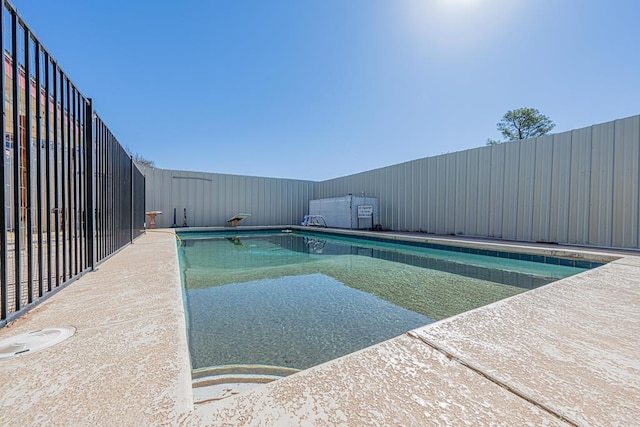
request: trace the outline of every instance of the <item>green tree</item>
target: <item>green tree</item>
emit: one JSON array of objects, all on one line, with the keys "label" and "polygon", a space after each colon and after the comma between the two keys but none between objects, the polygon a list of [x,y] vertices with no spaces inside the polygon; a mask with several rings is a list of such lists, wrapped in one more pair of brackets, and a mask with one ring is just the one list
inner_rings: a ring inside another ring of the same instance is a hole
[{"label": "green tree", "polygon": [[[501,132],[503,137],[509,142],[541,136],[546,134],[554,128],[555,124],[546,116],[542,114],[535,108],[522,108],[508,111],[497,124],[497,129]],[[488,139],[486,145],[492,145],[502,142]]]}]

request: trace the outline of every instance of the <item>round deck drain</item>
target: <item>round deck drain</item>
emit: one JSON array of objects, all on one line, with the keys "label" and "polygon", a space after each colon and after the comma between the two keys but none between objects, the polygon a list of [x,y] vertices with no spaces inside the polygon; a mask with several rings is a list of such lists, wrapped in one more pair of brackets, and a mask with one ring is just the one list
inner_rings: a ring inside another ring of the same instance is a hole
[{"label": "round deck drain", "polygon": [[45,349],[63,341],[71,336],[75,333],[75,328],[71,327],[57,327],[55,328],[48,328],[36,331],[33,331],[4,339],[0,341],[0,360],[4,360],[36,352]]}]

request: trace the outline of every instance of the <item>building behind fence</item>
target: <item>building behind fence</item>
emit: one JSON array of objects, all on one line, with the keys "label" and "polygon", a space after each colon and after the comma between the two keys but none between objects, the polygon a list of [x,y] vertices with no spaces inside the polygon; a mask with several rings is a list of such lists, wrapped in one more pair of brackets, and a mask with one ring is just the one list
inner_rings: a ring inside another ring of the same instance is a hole
[{"label": "building behind fence", "polygon": [[0,210],[0,220],[4,225],[0,245],[0,327],[96,265],[139,235],[144,223],[144,177],[111,132],[93,110],[91,99],[84,96],[49,53],[10,3],[3,2],[0,19],[0,44],[4,53],[1,70],[2,114],[0,118],[5,146],[0,173],[4,209]]}]

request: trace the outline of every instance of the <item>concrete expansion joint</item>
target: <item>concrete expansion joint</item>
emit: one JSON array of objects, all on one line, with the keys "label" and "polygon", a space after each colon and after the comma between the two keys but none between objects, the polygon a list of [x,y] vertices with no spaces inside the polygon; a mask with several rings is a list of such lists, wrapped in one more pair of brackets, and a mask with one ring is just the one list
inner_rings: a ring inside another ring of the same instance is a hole
[{"label": "concrete expansion joint", "polygon": [[578,427],[580,424],[561,414],[543,403],[537,401],[533,398],[507,384],[490,374],[484,371],[480,368],[464,360],[460,356],[453,354],[429,339],[413,332],[409,331],[406,336],[416,339],[426,345],[439,352],[449,359],[480,375],[511,393],[541,409],[549,414],[574,427]]}]

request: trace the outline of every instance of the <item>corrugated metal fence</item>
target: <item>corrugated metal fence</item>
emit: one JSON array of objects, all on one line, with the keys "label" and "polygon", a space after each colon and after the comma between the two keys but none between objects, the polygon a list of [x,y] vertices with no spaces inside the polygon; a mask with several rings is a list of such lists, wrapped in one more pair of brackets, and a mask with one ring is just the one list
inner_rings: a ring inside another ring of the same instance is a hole
[{"label": "corrugated metal fence", "polygon": [[187,225],[192,226],[223,226],[230,216],[241,211],[253,216],[240,225],[272,225],[297,224],[308,211],[309,200],[350,195],[379,197],[381,226],[392,230],[464,235],[493,238],[628,248],[640,248],[640,200],[640,115],[576,130],[517,142],[484,147],[418,160],[317,183],[302,181],[151,169],[147,171],[147,207],[163,211],[158,223],[162,227],[173,226],[173,209],[177,212],[176,226],[183,226],[183,210],[187,210]]},{"label": "corrugated metal fence", "polygon": [[0,327],[21,314],[85,272],[140,234],[144,221],[144,177],[108,129],[93,111],[92,104],[74,85],[9,2],[4,1],[0,11],[0,44],[3,54],[0,73],[2,100],[1,126],[5,147],[0,165],[1,196],[4,209],[0,209],[0,217],[3,227],[0,237]]},{"label": "corrugated metal fence", "polygon": [[563,133],[517,142],[484,147],[413,161],[319,183],[315,198],[334,197],[350,193],[378,197],[380,204],[380,220],[383,226],[396,230],[417,231],[440,234],[456,234],[506,239],[630,248],[640,248],[639,220],[640,162],[640,115]]},{"label": "corrugated metal fence", "polygon": [[190,172],[149,168],[144,170],[147,185],[146,202],[148,210],[163,212],[156,219],[157,227],[185,226],[227,226],[226,220],[238,213],[248,213],[252,216],[241,221],[240,225],[283,225],[299,223],[307,210],[309,201],[313,198],[314,182],[308,181],[196,172]]}]

